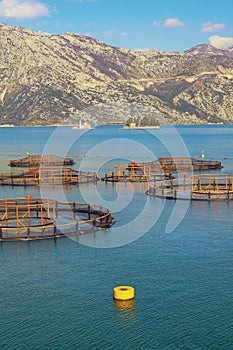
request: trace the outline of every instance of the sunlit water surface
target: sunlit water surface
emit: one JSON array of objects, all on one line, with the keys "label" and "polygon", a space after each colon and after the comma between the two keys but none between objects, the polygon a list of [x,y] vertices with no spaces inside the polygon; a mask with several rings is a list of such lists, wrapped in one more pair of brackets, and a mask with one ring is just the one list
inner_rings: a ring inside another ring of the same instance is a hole
[{"label": "sunlit water surface", "polygon": [[[175,203],[145,196],[146,184],[121,184],[117,186],[99,181],[97,185],[70,186],[63,190],[48,186],[44,194],[59,199],[64,197],[68,200],[86,200],[109,206],[117,222],[112,228],[81,237],[42,241],[6,243],[0,243],[1,268],[0,287],[1,294],[0,311],[0,348],[6,350],[113,349],[145,350],[156,349],[166,350],[189,349],[233,349],[233,293],[233,202],[191,202],[181,223],[168,234],[166,228]],[[77,138],[69,150],[69,155],[79,154],[75,167],[79,168],[84,154],[93,153],[84,160],[83,168],[98,170],[100,177],[121,161],[147,160],[170,152],[155,134],[151,135],[144,131],[125,131],[119,126],[97,128],[82,135],[74,135],[75,129],[62,128],[60,143],[53,144],[54,152],[62,155],[62,143]],[[233,173],[233,126],[181,126],[176,129],[191,156],[200,155],[204,150],[206,159],[212,157],[223,162],[222,172]],[[0,171],[8,170],[9,154],[42,153],[55,128],[0,128],[1,146]],[[133,285],[137,294],[134,301],[125,306],[113,301],[113,288],[118,285]],[[0,188],[1,197],[23,197],[29,193],[34,196],[41,195],[38,188],[4,187]],[[167,140],[173,138],[173,131],[164,130]],[[134,143],[127,148],[122,138]]]}]

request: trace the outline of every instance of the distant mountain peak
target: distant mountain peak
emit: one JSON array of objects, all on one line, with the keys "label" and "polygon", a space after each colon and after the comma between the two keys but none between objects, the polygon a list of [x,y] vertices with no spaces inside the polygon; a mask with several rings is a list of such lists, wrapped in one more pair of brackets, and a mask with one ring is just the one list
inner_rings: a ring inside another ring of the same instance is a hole
[{"label": "distant mountain peak", "polygon": [[219,49],[210,44],[200,44],[198,45],[197,45],[188,50],[184,51],[185,54],[202,55],[226,55],[228,51],[227,50]]}]

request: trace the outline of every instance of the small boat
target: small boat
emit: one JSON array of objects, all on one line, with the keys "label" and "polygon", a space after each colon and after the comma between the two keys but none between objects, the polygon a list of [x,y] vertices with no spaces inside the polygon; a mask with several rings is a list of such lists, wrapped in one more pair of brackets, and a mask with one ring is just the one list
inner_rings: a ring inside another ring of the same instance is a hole
[{"label": "small boat", "polygon": [[78,125],[74,125],[72,128],[72,129],[85,130],[93,129],[93,127],[87,122],[83,122],[83,124],[81,120],[80,120]]}]

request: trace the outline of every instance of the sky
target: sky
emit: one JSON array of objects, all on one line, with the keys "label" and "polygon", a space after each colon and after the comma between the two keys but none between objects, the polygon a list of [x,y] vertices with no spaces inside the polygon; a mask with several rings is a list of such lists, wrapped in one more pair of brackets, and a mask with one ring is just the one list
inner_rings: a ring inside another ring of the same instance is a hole
[{"label": "sky", "polygon": [[199,44],[211,44],[219,48],[225,48],[233,46],[233,0],[105,0],[0,0],[0,22],[11,25],[24,27],[50,34],[60,34],[67,32],[82,34],[98,39],[110,45],[131,49],[154,49],[172,52],[176,51],[181,52]]}]

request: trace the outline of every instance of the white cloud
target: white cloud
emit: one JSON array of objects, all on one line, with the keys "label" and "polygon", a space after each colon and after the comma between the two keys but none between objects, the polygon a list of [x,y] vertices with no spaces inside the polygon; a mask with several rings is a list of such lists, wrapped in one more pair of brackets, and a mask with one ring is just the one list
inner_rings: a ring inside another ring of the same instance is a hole
[{"label": "white cloud", "polygon": [[160,22],[159,21],[155,21],[152,23],[153,27],[159,27],[160,26]]},{"label": "white cloud", "polygon": [[97,38],[99,35],[99,33],[97,32],[87,32],[83,35],[90,37]]},{"label": "white cloud", "polygon": [[180,27],[185,25],[186,24],[177,18],[169,18],[165,20],[164,25],[166,27]]},{"label": "white cloud", "polygon": [[43,3],[32,0],[4,0],[0,1],[0,17],[9,18],[17,18],[22,19],[31,18],[35,18],[43,16],[47,16],[49,15],[49,11],[48,7],[44,4]]},{"label": "white cloud", "polygon": [[85,24],[86,27],[91,27],[95,25],[95,22],[88,22],[86,23]]},{"label": "white cloud", "polygon": [[117,32],[113,30],[110,30],[103,33],[104,36],[117,37],[124,37],[128,36],[128,33],[126,32]]},{"label": "white cloud", "polygon": [[120,35],[119,36],[123,37],[128,36],[128,33],[126,32],[122,32],[118,34]]},{"label": "white cloud", "polygon": [[233,46],[233,37],[225,37],[215,36],[211,36],[209,39],[210,44],[216,47],[217,48],[221,49],[225,49],[229,47]]},{"label": "white cloud", "polygon": [[94,2],[97,0],[66,0],[69,2],[83,3],[86,2]]},{"label": "white cloud", "polygon": [[116,33],[112,30],[107,30],[109,31],[106,31],[102,34],[105,36],[114,36],[115,34]]},{"label": "white cloud", "polygon": [[214,24],[210,22],[209,22],[202,24],[201,32],[216,32],[220,30],[225,28],[225,24],[222,24],[218,23]]}]

